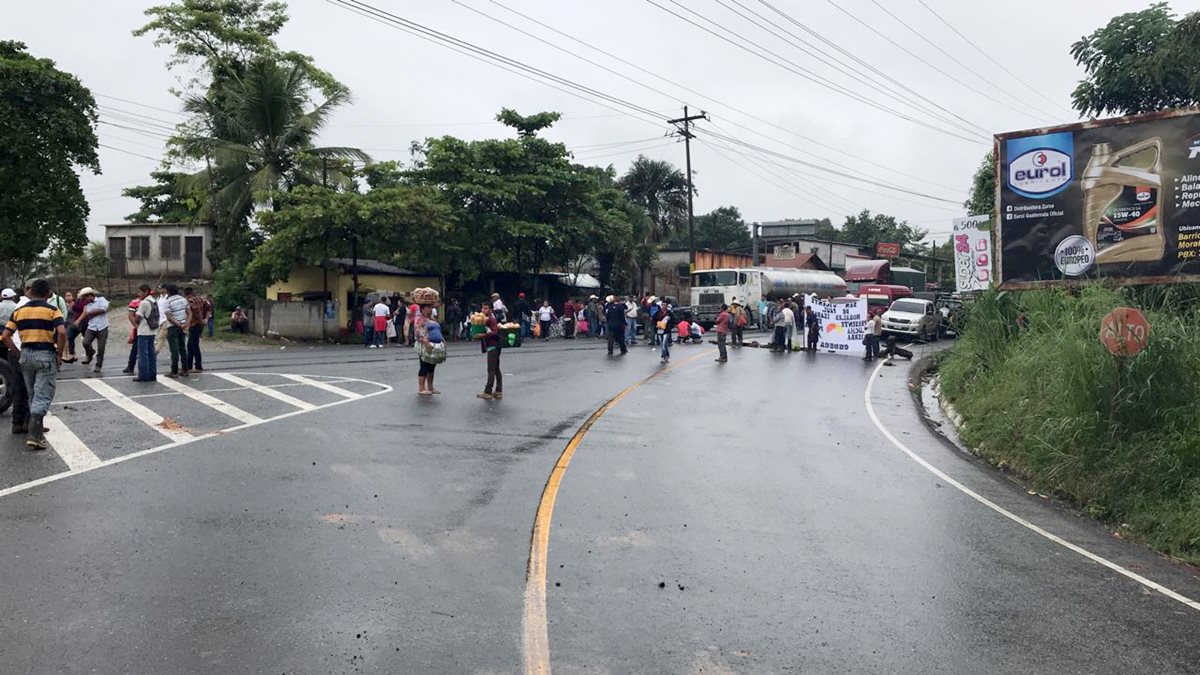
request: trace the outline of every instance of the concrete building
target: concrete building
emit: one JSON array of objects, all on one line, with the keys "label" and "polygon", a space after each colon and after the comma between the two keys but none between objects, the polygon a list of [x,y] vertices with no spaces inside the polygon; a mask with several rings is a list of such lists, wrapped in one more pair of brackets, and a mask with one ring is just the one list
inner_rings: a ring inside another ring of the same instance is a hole
[{"label": "concrete building", "polygon": [[105,225],[107,253],[112,262],[111,272],[114,277],[161,277],[167,279],[211,278],[213,272],[208,256],[215,239],[215,227],[210,225],[178,223],[125,223]]},{"label": "concrete building", "polygon": [[[367,295],[406,293],[421,287],[431,287],[443,292],[439,275],[426,274],[400,268],[377,260],[359,259],[355,268],[353,261],[347,258],[335,258],[324,261],[320,266],[298,265],[292,268],[287,279],[272,284],[266,291],[267,301],[333,303],[325,306],[325,312],[340,327],[348,326],[347,305],[358,308]],[[353,297],[354,272],[356,268],[358,279],[358,298]]]}]

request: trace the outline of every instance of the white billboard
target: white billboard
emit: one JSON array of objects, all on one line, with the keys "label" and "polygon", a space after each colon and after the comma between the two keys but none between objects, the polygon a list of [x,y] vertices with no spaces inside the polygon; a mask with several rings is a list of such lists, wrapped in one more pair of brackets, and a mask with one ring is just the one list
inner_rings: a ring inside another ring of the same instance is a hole
[{"label": "white billboard", "polygon": [[991,215],[977,215],[953,220],[952,240],[956,280],[956,288],[958,292],[973,292],[987,289],[991,283],[993,278],[991,239],[990,231],[980,229],[980,225],[989,223]]}]

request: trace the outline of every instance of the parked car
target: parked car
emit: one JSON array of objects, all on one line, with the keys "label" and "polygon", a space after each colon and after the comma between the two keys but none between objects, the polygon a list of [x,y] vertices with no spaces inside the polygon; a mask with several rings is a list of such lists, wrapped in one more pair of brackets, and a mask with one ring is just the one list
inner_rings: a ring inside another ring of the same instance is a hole
[{"label": "parked car", "polygon": [[931,300],[912,298],[905,298],[894,301],[882,316],[884,333],[914,339],[936,341],[941,331],[942,315]]},{"label": "parked car", "polygon": [[905,286],[882,284],[874,284],[868,285],[864,284],[858,288],[858,297],[866,298],[868,303],[868,317],[883,313],[897,300],[913,296],[911,289]]}]

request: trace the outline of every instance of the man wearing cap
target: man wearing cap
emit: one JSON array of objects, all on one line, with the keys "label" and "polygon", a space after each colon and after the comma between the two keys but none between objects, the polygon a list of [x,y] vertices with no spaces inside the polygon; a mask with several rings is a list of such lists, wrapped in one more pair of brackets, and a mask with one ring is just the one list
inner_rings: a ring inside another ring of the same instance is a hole
[{"label": "man wearing cap", "polygon": [[607,350],[609,355],[613,354],[614,344],[619,345],[621,355],[627,354],[627,347],[625,339],[625,305],[620,299],[611,295],[606,298],[606,303],[604,307],[604,315],[607,334]]},{"label": "man wearing cap", "polygon": [[507,322],[507,309],[499,293],[492,293],[491,296],[493,313],[498,323],[503,323]]},{"label": "man wearing cap", "polygon": [[76,321],[76,326],[83,334],[82,346],[85,352],[84,366],[95,360],[94,372],[100,372],[102,368],[109,331],[108,311],[109,303],[107,299],[100,295],[91,287],[85,287],[79,291],[78,298],[85,303],[83,309]]},{"label": "man wearing cap", "polygon": [[532,337],[532,314],[531,307],[524,292],[519,292],[517,301],[514,306],[514,310],[521,327],[521,332],[522,338],[527,338]]},{"label": "man wearing cap", "polygon": [[[9,351],[17,353],[26,390],[30,395],[27,445],[32,449],[41,450],[48,448],[44,435],[43,418],[48,412],[55,393],[57,375],[66,346],[65,318],[59,308],[50,304],[51,288],[47,279],[35,279],[28,290],[29,302],[14,310],[0,335],[0,340]],[[13,339],[14,334],[18,336],[20,347]]]}]

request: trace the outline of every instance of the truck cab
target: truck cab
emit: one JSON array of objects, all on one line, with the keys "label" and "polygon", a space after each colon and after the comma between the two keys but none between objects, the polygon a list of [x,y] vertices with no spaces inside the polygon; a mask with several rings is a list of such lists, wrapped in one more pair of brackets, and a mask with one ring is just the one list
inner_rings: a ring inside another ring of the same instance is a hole
[{"label": "truck cab", "polygon": [[932,301],[909,297],[894,301],[882,316],[884,333],[912,339],[931,341],[937,341],[942,317]]},{"label": "truck cab", "polygon": [[882,284],[861,285],[858,290],[858,296],[867,299],[869,317],[886,312],[896,300],[912,297],[914,293],[907,286]]}]

